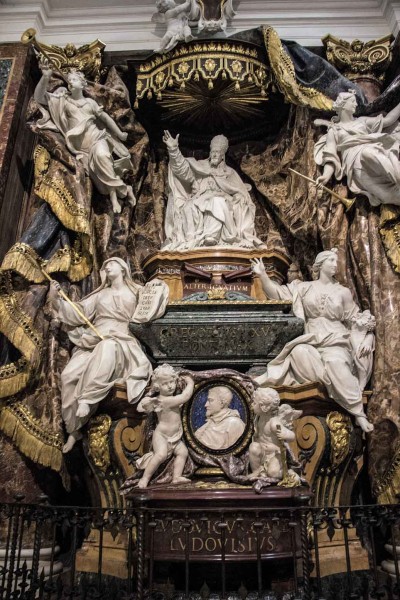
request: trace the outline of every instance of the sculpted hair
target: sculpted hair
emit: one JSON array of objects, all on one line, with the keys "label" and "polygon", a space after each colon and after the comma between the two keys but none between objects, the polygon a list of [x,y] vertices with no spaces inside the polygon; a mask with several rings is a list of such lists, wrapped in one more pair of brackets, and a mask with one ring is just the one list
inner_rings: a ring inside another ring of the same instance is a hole
[{"label": "sculpted hair", "polygon": [[333,248],[330,250],[324,251],[319,253],[316,257],[312,267],[312,274],[314,279],[318,279],[320,271],[321,265],[329,258],[333,256],[337,257],[338,253],[338,249],[337,248]]},{"label": "sculpted hair", "polygon": [[351,89],[347,92],[343,92],[339,93],[335,101],[332,106],[333,110],[337,111],[335,112],[340,112],[340,111],[345,105],[348,99],[352,98],[356,95],[356,91]]},{"label": "sculpted hair", "polygon": [[158,383],[161,378],[172,377],[176,382],[178,378],[178,374],[171,365],[165,363],[156,368],[153,373],[152,378],[152,387],[154,391],[159,391],[159,385]]},{"label": "sculpted hair", "polygon": [[280,401],[279,393],[275,390],[271,388],[259,388],[254,392],[253,399],[254,403],[257,403],[263,412],[268,413],[272,409],[276,409],[279,407]]},{"label": "sculpted hair", "polygon": [[69,84],[70,81],[70,77],[73,76],[77,76],[86,87],[87,85],[87,81],[83,72],[79,71],[75,69],[71,69],[67,75],[67,80]]},{"label": "sculpted hair", "polygon": [[228,407],[233,398],[233,393],[231,389],[225,386],[216,386],[211,389],[215,390],[218,394],[218,398],[225,407]]}]

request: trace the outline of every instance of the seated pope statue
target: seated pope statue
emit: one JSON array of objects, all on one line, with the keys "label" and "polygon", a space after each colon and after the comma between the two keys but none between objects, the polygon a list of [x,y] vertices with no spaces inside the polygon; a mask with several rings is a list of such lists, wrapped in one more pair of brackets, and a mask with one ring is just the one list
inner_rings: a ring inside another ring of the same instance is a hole
[{"label": "seated pope statue", "polygon": [[245,430],[245,424],[241,418],[239,412],[235,409],[228,408],[234,396],[232,392],[227,386],[216,386],[209,390],[207,400],[205,405],[206,411],[206,422],[194,432],[194,436],[204,445],[212,449],[225,449],[230,447],[238,440]]},{"label": "seated pope statue", "polygon": [[255,206],[248,192],[249,186],[244,183],[236,172],[225,163],[225,155],[228,148],[228,139],[222,135],[215,136],[211,141],[209,158],[202,160],[184,157],[180,151],[178,143],[179,133],[175,139],[167,130],[163,139],[167,146],[169,157],[169,170],[168,174],[169,194],[165,223],[166,240],[162,250],[184,250],[207,246],[234,246],[248,248],[263,246],[263,242],[255,235]]}]

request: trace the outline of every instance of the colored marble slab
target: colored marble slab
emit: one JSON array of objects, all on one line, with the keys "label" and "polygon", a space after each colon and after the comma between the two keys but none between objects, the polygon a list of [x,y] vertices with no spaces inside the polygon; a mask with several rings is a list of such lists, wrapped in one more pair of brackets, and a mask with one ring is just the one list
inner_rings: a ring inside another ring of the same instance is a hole
[{"label": "colored marble slab", "polygon": [[241,371],[254,367],[265,368],[266,363],[278,354],[286,343],[303,333],[303,321],[290,313],[291,303],[259,302],[242,302],[217,301],[213,302],[178,302],[170,304],[163,318],[142,325],[131,323],[130,328],[132,332],[144,345],[157,362],[167,362],[173,365],[198,368],[216,368],[220,367],[235,368]]},{"label": "colored marble slab", "polygon": [[0,59],[0,120],[2,115],[2,109],[7,92],[7,90],[13,63],[13,59]]}]

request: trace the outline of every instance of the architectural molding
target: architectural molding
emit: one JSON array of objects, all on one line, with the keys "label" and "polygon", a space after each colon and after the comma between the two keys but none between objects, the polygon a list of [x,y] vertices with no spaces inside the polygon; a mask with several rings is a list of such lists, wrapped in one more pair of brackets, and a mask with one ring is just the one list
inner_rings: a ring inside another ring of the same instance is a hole
[{"label": "architectural molding", "polygon": [[[163,29],[150,21],[155,9],[155,0],[117,0],[111,3],[107,0],[0,0],[0,43],[19,41],[21,33],[29,27],[34,27],[40,40],[48,44],[64,45],[71,41],[78,46],[99,37],[105,44],[108,51],[153,50],[158,47]],[[400,17],[400,3],[387,0],[319,0],[318,4],[310,0],[275,0],[266,4],[264,0],[238,0],[237,5],[237,14],[227,31],[227,35],[262,25],[269,25],[275,28],[282,39],[293,40],[306,46],[322,46],[321,38],[328,33],[349,40],[357,38],[366,41],[392,33],[396,35],[399,31]]]}]

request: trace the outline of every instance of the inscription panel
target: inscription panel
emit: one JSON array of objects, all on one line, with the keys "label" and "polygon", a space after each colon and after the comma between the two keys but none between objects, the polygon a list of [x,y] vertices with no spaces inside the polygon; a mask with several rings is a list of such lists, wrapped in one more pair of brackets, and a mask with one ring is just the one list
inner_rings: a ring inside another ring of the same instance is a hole
[{"label": "inscription panel", "polygon": [[[224,547],[226,560],[246,559],[255,560],[258,552],[265,558],[291,556],[295,550],[293,546],[291,529],[288,520],[283,518],[273,518],[229,517],[222,519],[218,516],[183,519],[179,518],[155,518],[151,520],[154,531],[154,540],[153,551],[155,560],[184,560],[187,549],[192,560],[220,559]],[[150,541],[148,537],[148,546]]]}]

